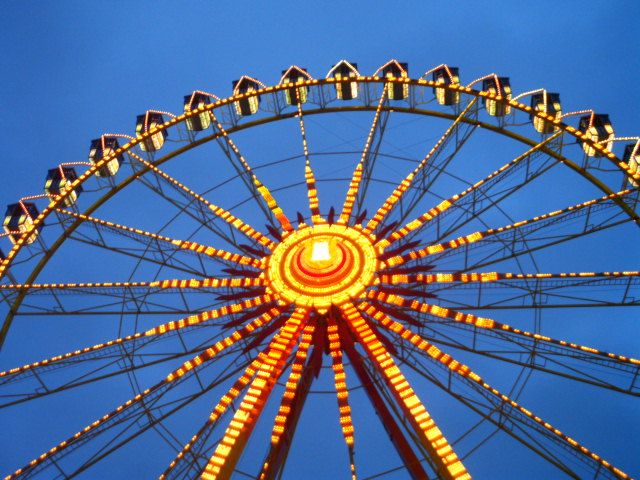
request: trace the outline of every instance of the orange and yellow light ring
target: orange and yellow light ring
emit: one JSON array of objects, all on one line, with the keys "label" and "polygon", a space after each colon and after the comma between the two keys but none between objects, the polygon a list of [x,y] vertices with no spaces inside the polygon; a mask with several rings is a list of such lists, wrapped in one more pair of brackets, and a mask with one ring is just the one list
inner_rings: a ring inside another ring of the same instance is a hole
[{"label": "orange and yellow light ring", "polygon": [[[320,311],[324,311],[332,305],[338,306],[361,296],[366,288],[374,283],[374,276],[381,263],[378,259],[380,252],[374,245],[375,238],[362,232],[361,229],[338,225],[321,224],[310,227],[304,227],[288,235],[276,247],[267,261],[265,273],[268,290],[276,296],[281,302],[290,303],[305,307],[313,307]],[[330,258],[313,260],[313,250],[316,243],[325,243]]]}]

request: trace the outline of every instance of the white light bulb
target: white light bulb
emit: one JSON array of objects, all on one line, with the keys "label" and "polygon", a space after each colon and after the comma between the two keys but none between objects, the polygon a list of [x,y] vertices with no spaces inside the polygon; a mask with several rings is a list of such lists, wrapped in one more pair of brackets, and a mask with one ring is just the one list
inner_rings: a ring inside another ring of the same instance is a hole
[{"label": "white light bulb", "polygon": [[315,262],[324,261],[330,260],[329,243],[326,241],[316,241],[313,245],[312,255],[311,256],[311,260]]}]

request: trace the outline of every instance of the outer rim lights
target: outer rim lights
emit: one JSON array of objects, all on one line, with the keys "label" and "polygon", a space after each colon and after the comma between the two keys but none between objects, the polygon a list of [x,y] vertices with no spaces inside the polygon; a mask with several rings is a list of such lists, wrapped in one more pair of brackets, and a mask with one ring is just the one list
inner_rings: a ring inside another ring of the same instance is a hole
[{"label": "outer rim lights", "polygon": [[378,252],[374,246],[374,238],[357,229],[341,225],[322,224],[311,227],[304,227],[288,235],[276,247],[267,261],[266,276],[269,290],[283,301],[301,306],[313,307],[323,313],[332,305],[338,306],[362,295],[365,289],[372,284],[375,272],[379,267]]}]

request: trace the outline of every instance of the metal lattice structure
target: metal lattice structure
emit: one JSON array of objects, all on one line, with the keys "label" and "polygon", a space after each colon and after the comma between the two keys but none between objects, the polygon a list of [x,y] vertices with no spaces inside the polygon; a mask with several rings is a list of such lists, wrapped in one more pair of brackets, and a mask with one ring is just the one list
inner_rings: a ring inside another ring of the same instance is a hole
[{"label": "metal lattice structure", "polygon": [[[562,378],[566,385],[582,384],[611,395],[638,397],[640,360],[542,332],[542,311],[561,311],[566,318],[587,310],[638,307],[640,280],[636,257],[627,267],[605,270],[539,270],[536,259],[567,245],[578,249],[604,231],[637,236],[640,143],[637,137],[615,137],[609,117],[587,110],[563,114],[559,95],[541,89],[513,96],[509,79],[492,74],[462,86],[457,68],[440,65],[418,79],[409,78],[407,65],[392,59],[370,76],[361,76],[355,64],[342,60],[322,80],[295,66],[284,71],[278,85],[268,86],[247,75],[235,82],[233,95],[224,99],[200,90],[186,96],[182,115],[153,110],[138,116],[135,136],[105,134],[92,142],[88,162],[70,162],[48,171],[44,195],[25,197],[7,208],[4,236],[14,244],[0,264],[0,292],[5,309],[0,341],[8,341],[19,317],[78,318],[119,317],[118,336],[0,372],[0,407],[11,410],[92,385],[97,393],[115,377],[128,377],[134,396],[11,473],[5,478],[74,478],[150,429],[158,432],[175,451],[159,478],[225,479],[243,473],[238,464],[259,420],[265,423],[269,406],[276,409],[264,455],[251,478],[281,479],[301,413],[319,377],[329,375],[338,406],[337,416],[348,455],[344,476],[375,479],[389,473],[366,471],[367,455],[358,452],[357,424],[352,417],[354,388],[364,392],[403,464],[392,471],[411,478],[470,479],[465,459],[475,451],[461,442],[478,427],[473,424],[454,442],[431,414],[423,389],[411,385],[419,378],[448,395],[494,429],[478,445],[500,431],[527,448],[539,459],[571,478],[632,478],[626,473],[519,402],[518,398],[532,374]],[[323,115],[368,115],[366,134],[352,173],[343,178],[316,173],[324,158],[308,137],[308,124]],[[279,161],[254,165],[235,138],[275,123],[296,124],[296,149],[284,186],[274,188],[264,179]],[[454,165],[478,130],[517,143],[520,152],[448,193],[434,198],[437,185],[457,176]],[[391,114],[447,122],[421,156],[410,165],[389,153],[385,140]],[[104,206],[117,205],[118,193],[136,187],[152,193],[176,214],[157,231],[119,223],[116,215],[106,218]],[[233,173],[210,191],[198,190],[170,169],[171,162],[212,141]],[[55,280],[54,274],[74,274],[72,267],[62,273],[55,259],[69,255],[67,245],[80,245],[89,263],[99,250],[117,272],[122,258],[135,263],[128,280],[97,282]],[[559,169],[596,195],[515,219],[524,200],[547,194],[544,179]],[[187,438],[175,439],[167,422],[200,398],[215,399],[199,429]],[[520,371],[511,391],[500,391],[474,371],[473,357]],[[182,240],[173,234],[182,218],[198,228]],[[326,202],[321,192],[338,182],[341,198]],[[289,187],[303,189],[307,206],[289,199]],[[386,161],[402,172],[398,182],[379,167]],[[137,279],[140,264],[157,269],[153,278]],[[158,381],[148,383],[145,371],[164,372]],[[621,159],[613,151],[618,140],[627,142]],[[495,211],[512,221],[496,223]],[[223,192],[226,184],[233,185],[232,195]]]}]

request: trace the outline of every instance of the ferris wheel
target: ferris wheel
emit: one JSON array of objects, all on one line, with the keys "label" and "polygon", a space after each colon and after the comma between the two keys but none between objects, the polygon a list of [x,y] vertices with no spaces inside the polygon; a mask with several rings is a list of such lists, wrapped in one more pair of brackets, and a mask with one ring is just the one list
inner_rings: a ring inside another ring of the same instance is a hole
[{"label": "ferris wheel", "polygon": [[91,141],[88,160],[63,162],[47,171],[43,193],[20,198],[6,208],[0,271],[3,353],[0,357],[0,415],[7,420],[2,436],[19,437],[27,420],[41,414],[42,429],[28,441],[32,459],[9,454],[16,469],[6,479],[71,478],[127,462],[137,462],[139,478],[307,478],[286,469],[296,459],[325,479],[324,466],[295,448],[303,437],[328,446],[337,478],[469,479],[495,470],[506,450],[483,448],[495,438],[556,478],[630,478],[632,473],[599,451],[611,443],[606,437],[592,445],[571,431],[595,425],[602,411],[552,421],[537,411],[536,401],[548,412],[559,391],[605,407],[612,398],[636,399],[640,394],[640,362],[619,338],[638,336],[619,322],[640,305],[640,272],[635,251],[639,236],[640,137],[617,136],[609,116],[590,110],[567,111],[558,94],[541,89],[515,94],[509,78],[492,73],[464,85],[455,66],[439,65],[412,79],[407,64],[391,60],[366,77],[353,62],[342,60],[321,79],[295,65],[282,72],[279,82],[271,87],[248,75],[233,82],[233,94],[225,99],[199,89],[184,97],[182,114],[152,109],[137,116],[134,134],[106,133]]}]

